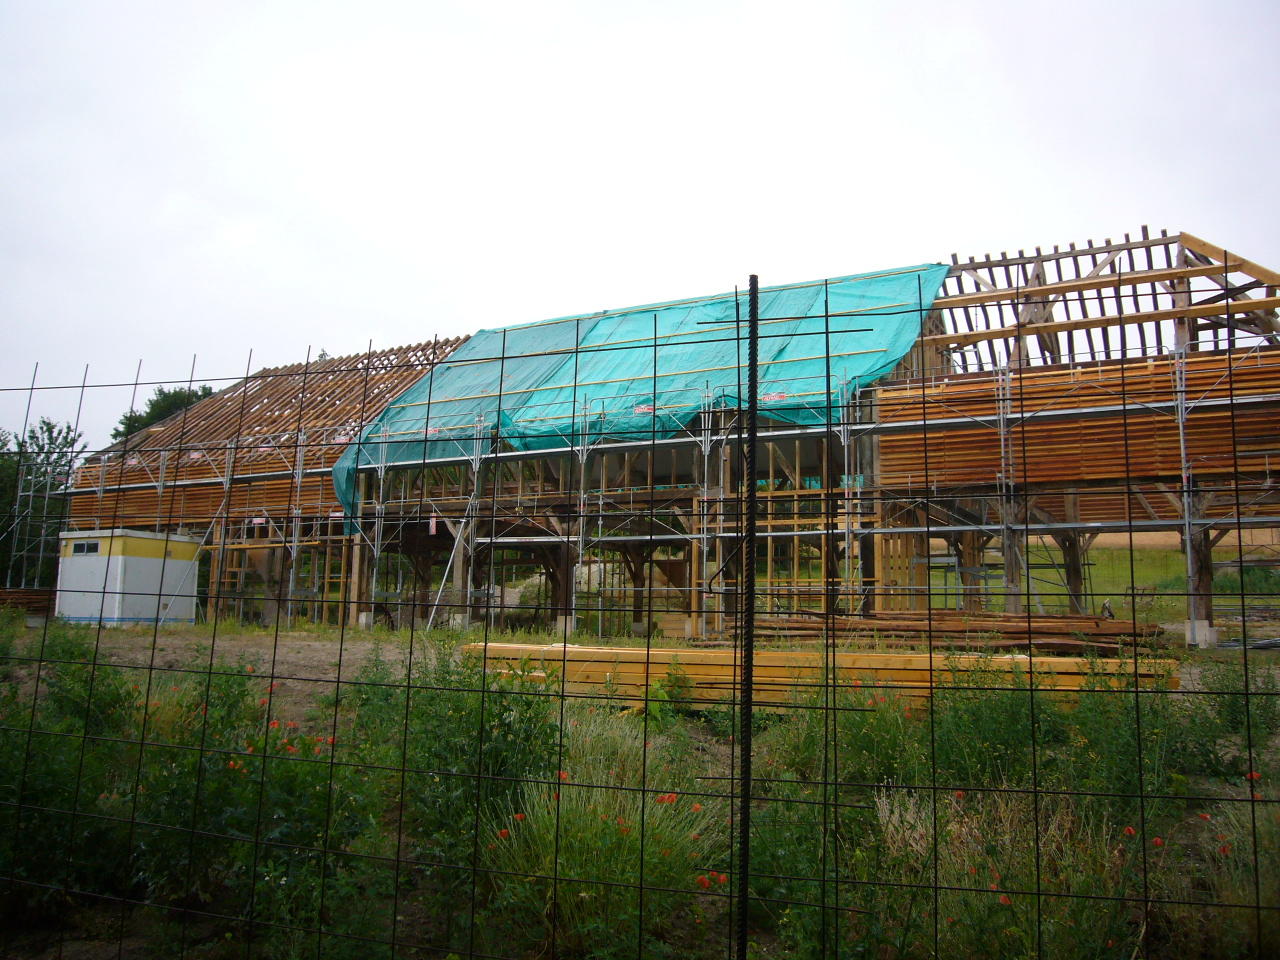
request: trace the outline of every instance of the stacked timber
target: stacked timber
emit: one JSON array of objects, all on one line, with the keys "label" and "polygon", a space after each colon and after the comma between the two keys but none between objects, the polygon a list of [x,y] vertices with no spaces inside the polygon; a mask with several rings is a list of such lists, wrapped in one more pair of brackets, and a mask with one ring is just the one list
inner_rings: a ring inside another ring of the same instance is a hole
[{"label": "stacked timber", "polygon": [[38,589],[0,588],[0,608],[15,608],[20,609],[33,616],[48,616],[53,612],[54,591]]},{"label": "stacked timber", "polygon": [[1156,624],[1078,615],[1059,616],[982,613],[892,611],[863,616],[825,616],[815,613],[757,614],[755,629],[757,639],[781,643],[812,642],[828,639],[840,644],[894,647],[921,646],[969,651],[1028,649],[1043,653],[1117,655],[1122,648],[1131,649],[1135,643],[1150,646],[1160,645],[1163,630]]},{"label": "stacked timber", "polygon": [[[1083,688],[1122,688],[1130,686],[1178,688],[1177,664],[1171,661],[1069,657],[1032,658],[1021,654],[952,653],[947,655],[850,652],[811,650],[757,650],[753,660],[753,699],[765,709],[806,708],[834,686],[851,699],[878,689],[911,703],[933,695],[934,690],[963,688],[1058,691],[1072,696]],[[685,706],[698,709],[722,705],[739,695],[740,654],[734,650],[724,650],[488,643],[467,645],[465,653],[484,658],[487,671],[547,683],[554,691],[577,696],[599,696],[622,702],[640,702],[660,683],[665,698],[675,693]]]},{"label": "stacked timber", "polygon": [[[889,489],[993,484],[1002,470],[1001,405],[1005,403],[1010,447],[1016,454],[1019,483],[1080,483],[1148,477],[1178,478],[1182,474],[1183,442],[1198,476],[1228,476],[1240,471],[1266,470],[1275,445],[1274,413],[1257,414],[1280,403],[1280,349],[1266,348],[1247,351],[1193,354],[1184,361],[1188,417],[1181,435],[1174,406],[1179,398],[1177,359],[1168,357],[1096,365],[1029,369],[1014,376],[1006,389],[996,376],[976,376],[884,387],[879,392],[879,418],[885,426],[908,421],[917,425],[911,432],[886,435],[880,441],[880,484]],[[1091,514],[1092,498],[1082,497],[1082,511]],[[1110,512],[1124,519],[1124,508]]]}]

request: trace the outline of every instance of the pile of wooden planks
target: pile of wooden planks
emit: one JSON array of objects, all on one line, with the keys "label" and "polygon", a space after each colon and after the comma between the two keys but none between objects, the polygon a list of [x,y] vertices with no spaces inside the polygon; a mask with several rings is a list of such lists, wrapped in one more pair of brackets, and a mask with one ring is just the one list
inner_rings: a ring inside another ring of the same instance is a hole
[{"label": "pile of wooden planks", "polygon": [[0,608],[11,607],[21,609],[33,616],[48,616],[53,612],[54,600],[54,590],[37,589],[0,588]]},{"label": "pile of wooden planks", "polygon": [[[1033,368],[1014,375],[1008,385],[1008,429],[1019,483],[1095,483],[1100,480],[1175,479],[1182,475],[1182,443],[1199,476],[1228,476],[1240,471],[1266,471],[1274,444],[1274,411],[1280,379],[1280,348],[1260,348],[1222,353],[1191,354],[1185,361],[1167,357],[1084,366]],[[887,489],[909,489],[994,484],[1003,471],[1000,409],[1003,397],[1000,377],[990,375],[882,387],[877,407],[882,424],[915,423],[915,430],[887,435],[880,439],[880,484]],[[1188,411],[1184,432],[1180,434],[1175,407],[1178,396],[1177,364],[1184,363]],[[1081,496],[1081,507],[1088,520],[1091,500]]]},{"label": "pile of wooden planks", "polygon": [[[1140,687],[1179,687],[1175,661],[1067,657],[1031,658],[1025,655],[840,653],[830,654],[812,649],[757,651],[753,661],[753,698],[765,707],[804,706],[830,686],[829,677],[856,703],[861,691],[868,690],[918,700],[931,696],[938,686],[1030,690],[1033,677],[1037,689],[1069,692],[1099,686],[1117,689],[1129,686],[1135,674]],[[636,702],[660,682],[667,697],[676,692],[693,709],[719,705],[737,696],[739,667],[737,651],[723,650],[488,643],[467,645],[466,653],[485,657],[487,670],[551,681],[556,689],[572,694],[609,696],[621,701]]]},{"label": "pile of wooden planks", "polygon": [[1082,616],[1035,616],[995,613],[965,613],[935,610],[931,613],[919,611],[892,611],[863,616],[836,616],[828,618],[816,613],[762,614],[756,616],[756,638],[784,643],[819,641],[828,636],[838,644],[849,643],[888,646],[926,646],[962,650],[991,650],[1030,649],[1040,652],[1080,654],[1117,655],[1121,649],[1132,649],[1134,642],[1147,646],[1159,646],[1162,630],[1156,624]]}]

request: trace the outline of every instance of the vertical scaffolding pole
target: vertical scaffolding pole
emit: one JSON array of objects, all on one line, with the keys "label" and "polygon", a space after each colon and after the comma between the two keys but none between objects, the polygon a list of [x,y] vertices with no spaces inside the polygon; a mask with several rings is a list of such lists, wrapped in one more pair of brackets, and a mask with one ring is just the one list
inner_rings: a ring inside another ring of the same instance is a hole
[{"label": "vertical scaffolding pole", "polygon": [[[1193,523],[1194,504],[1193,481],[1187,450],[1186,432],[1188,409],[1186,373],[1187,346],[1180,346],[1173,359],[1174,387],[1179,444],[1184,557],[1186,568],[1187,596],[1186,646],[1194,648],[1206,643],[1210,633],[1203,637],[1199,635],[1199,622],[1203,620],[1207,629],[1210,625],[1206,612],[1209,606],[1204,601],[1202,571],[1204,550],[1198,548]],[[1211,547],[1208,571],[1212,578]],[[1136,608],[1136,593],[1132,598]]]},{"label": "vertical scaffolding pole", "polygon": [[745,464],[746,507],[743,566],[742,654],[740,704],[740,722],[739,867],[738,872],[737,959],[744,960],[748,957],[748,928],[752,761],[754,629],[756,589],[756,525],[757,491],[756,477],[758,418],[758,369],[759,295],[757,275],[750,275],[749,284],[747,414]]}]

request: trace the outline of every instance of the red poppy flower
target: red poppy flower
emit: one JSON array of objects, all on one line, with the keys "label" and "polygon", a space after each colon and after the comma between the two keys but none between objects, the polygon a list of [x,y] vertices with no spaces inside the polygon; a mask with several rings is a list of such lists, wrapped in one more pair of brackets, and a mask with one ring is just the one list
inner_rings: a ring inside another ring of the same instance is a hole
[{"label": "red poppy flower", "polygon": [[993,883],[994,884],[991,884],[989,889],[994,892],[998,889],[997,885]]},{"label": "red poppy flower", "polygon": [[704,875],[700,875],[696,881],[701,888],[705,890],[710,887],[710,880]]},{"label": "red poppy flower", "polygon": [[1223,845],[1219,849],[1219,853],[1223,855],[1229,855],[1232,846],[1228,843]]},{"label": "red poppy flower", "polygon": [[1200,818],[1205,821],[1209,821],[1211,818],[1209,814],[1201,812],[1199,815]]},{"label": "red poppy flower", "polygon": [[253,673],[254,672],[254,668],[252,665],[248,665],[245,670],[249,673]]},{"label": "red poppy flower", "polygon": [[694,803],[692,807],[693,812],[699,812],[703,809],[701,803]]},{"label": "red poppy flower", "polygon": [[514,819],[517,821],[523,821],[525,818],[525,814],[521,813],[514,814]]},{"label": "red poppy flower", "polygon": [[270,728],[274,729],[279,728],[280,724],[278,720],[272,720],[269,724]]},{"label": "red poppy flower", "polygon": [[558,771],[558,776],[561,782],[566,782],[569,780],[569,776],[566,771],[560,770],[562,771]]},{"label": "red poppy flower", "polygon": [[1254,781],[1260,779],[1261,775],[1258,771],[1252,771],[1245,775],[1246,780]]},{"label": "red poppy flower", "polygon": [[498,831],[498,837],[501,839],[505,839],[509,837],[509,830],[504,828]]},{"label": "red poppy flower", "polygon": [[1002,894],[999,901],[1002,905],[1009,906],[1011,905],[1011,900],[1007,894]]},{"label": "red poppy flower", "polygon": [[723,874],[716,875],[717,882],[721,884],[726,884],[728,879],[727,876]]},{"label": "red poppy flower", "polygon": [[1158,836],[1153,839],[1153,845],[1157,847],[1162,847],[1164,844],[1164,840]]},{"label": "red poppy flower", "polygon": [[1126,836],[1134,836],[1136,832],[1132,826],[1126,826],[1123,830],[1123,834]]},{"label": "red poppy flower", "polygon": [[965,796],[965,791],[961,790],[956,790],[954,795],[957,800],[962,800]]}]

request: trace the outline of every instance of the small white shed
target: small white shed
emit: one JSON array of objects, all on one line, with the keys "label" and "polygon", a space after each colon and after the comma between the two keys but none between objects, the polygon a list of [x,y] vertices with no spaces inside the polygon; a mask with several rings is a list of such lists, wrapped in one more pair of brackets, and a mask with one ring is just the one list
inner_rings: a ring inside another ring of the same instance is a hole
[{"label": "small white shed", "polygon": [[191,623],[195,621],[200,540],[189,536],[121,529],[61,533],[55,615],[72,622],[114,625],[145,623]]}]

